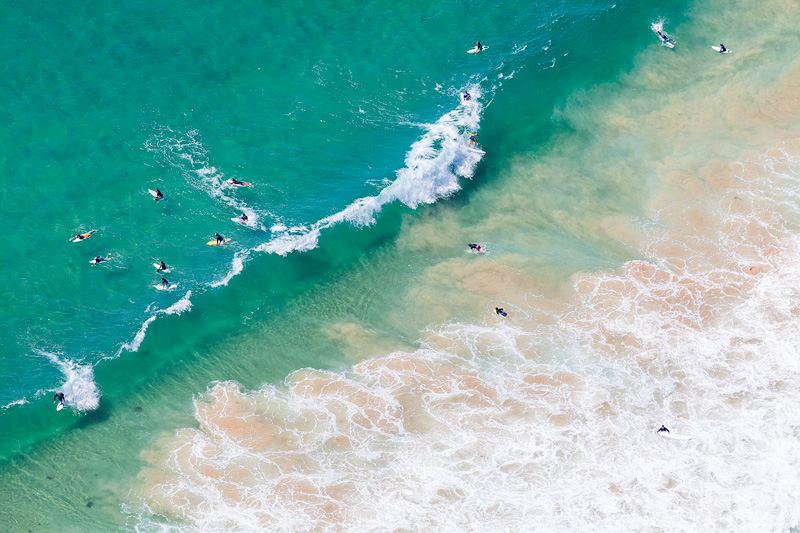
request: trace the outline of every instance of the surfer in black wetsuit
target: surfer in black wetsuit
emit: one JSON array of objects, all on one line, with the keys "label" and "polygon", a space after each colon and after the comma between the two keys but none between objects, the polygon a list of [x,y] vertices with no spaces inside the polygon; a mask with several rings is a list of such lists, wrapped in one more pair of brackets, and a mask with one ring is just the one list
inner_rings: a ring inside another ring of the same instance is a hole
[{"label": "surfer in black wetsuit", "polygon": [[158,188],[156,189],[156,193],[155,200],[157,201],[163,198],[164,198],[164,196]]},{"label": "surfer in black wetsuit", "polygon": [[470,101],[471,99],[471,95],[465,90],[463,95],[463,99],[466,101]]},{"label": "surfer in black wetsuit", "polygon": [[244,213],[241,214],[240,220],[243,222],[247,222],[248,220],[248,218],[246,214]]},{"label": "surfer in black wetsuit", "polygon": [[244,182],[236,180],[235,178],[231,178],[231,183],[235,185],[240,185],[240,186],[244,185]]},{"label": "surfer in black wetsuit", "polygon": [[476,42],[476,46],[477,52],[478,52],[482,51],[483,47],[479,40]]},{"label": "surfer in black wetsuit", "polygon": [[215,233],[216,243],[219,244],[223,242],[224,242],[224,238],[219,233]]},{"label": "surfer in black wetsuit", "polygon": [[161,278],[162,286],[164,286],[167,288],[169,288],[170,284],[163,276]]},{"label": "surfer in black wetsuit", "polygon": [[657,431],[657,433],[664,432],[668,433],[670,432],[663,424]]},{"label": "surfer in black wetsuit", "polygon": [[474,250],[480,253],[482,250],[480,245],[472,243],[469,243],[468,246],[471,249],[469,250]]},{"label": "surfer in black wetsuit", "polygon": [[725,44],[720,43],[720,51],[718,52],[723,53],[727,51],[727,50],[724,45]]},{"label": "surfer in black wetsuit", "polygon": [[64,404],[65,402],[64,394],[61,392],[57,392],[54,396],[54,404],[61,403],[59,404]]},{"label": "surfer in black wetsuit", "polygon": [[163,271],[167,270],[167,268],[164,262],[162,261],[160,261],[160,266],[158,267],[158,271]]},{"label": "surfer in black wetsuit", "polygon": [[503,309],[503,308],[496,307],[495,310],[496,314],[500,316],[506,317],[508,316],[507,314]]}]

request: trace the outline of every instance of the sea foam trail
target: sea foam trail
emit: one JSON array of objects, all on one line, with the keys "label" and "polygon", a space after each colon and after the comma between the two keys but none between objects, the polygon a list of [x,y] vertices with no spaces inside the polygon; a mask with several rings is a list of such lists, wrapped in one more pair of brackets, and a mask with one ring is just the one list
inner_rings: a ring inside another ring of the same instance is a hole
[{"label": "sea foam trail", "polygon": [[100,393],[94,379],[93,366],[89,364],[82,365],[61,357],[54,353],[41,350],[34,350],[39,354],[45,356],[62,372],[66,379],[58,390],[64,394],[65,403],[67,407],[79,411],[89,411],[97,409],[99,405]]},{"label": "sea foam trail", "polygon": [[187,291],[187,293],[179,300],[167,308],[162,310],[158,310],[146,319],[131,341],[123,344],[117,352],[116,356],[118,356],[124,351],[137,352],[146,335],[146,332],[150,324],[160,316],[174,315],[175,314],[179,315],[191,309],[192,305],[191,300],[192,291]]},{"label": "sea foam trail", "polygon": [[210,197],[216,199],[231,207],[236,214],[246,213],[249,219],[248,227],[255,228],[266,232],[266,228],[260,220],[262,216],[271,216],[269,212],[259,213],[242,200],[229,194],[236,190],[239,186],[228,184],[224,173],[210,164],[208,151],[199,138],[199,132],[195,130],[190,130],[183,134],[176,132],[165,126],[155,126],[156,132],[145,142],[144,149],[149,152],[156,154],[165,163],[181,170],[188,183],[194,187],[205,192]]}]

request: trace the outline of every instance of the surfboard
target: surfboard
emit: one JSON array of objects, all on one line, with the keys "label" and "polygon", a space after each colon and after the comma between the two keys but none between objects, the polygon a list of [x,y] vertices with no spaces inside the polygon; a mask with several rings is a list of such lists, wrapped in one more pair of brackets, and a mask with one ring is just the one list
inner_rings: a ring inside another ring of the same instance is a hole
[{"label": "surfboard", "polygon": [[157,290],[166,291],[170,291],[179,285],[176,283],[170,283],[169,285],[159,284],[158,284],[154,286]]},{"label": "surfboard", "polygon": [[[711,46],[712,49],[719,53],[721,49],[721,47],[717,46]],[[720,52],[723,53],[731,53],[731,51],[730,49],[726,49],[724,52]]]},{"label": "surfboard", "polygon": [[235,183],[234,184],[233,179],[229,179],[225,182],[232,185],[248,187],[252,187],[252,184],[249,182]]},{"label": "surfboard", "polygon": [[664,438],[675,440],[681,440],[686,441],[692,439],[692,437],[685,435],[678,434],[664,431],[657,431],[657,434]]},{"label": "surfboard", "polygon": [[468,146],[468,150],[473,152],[476,153],[482,154],[486,154],[486,152],[480,149],[471,147]]},{"label": "surfboard", "polygon": [[149,189],[148,188],[148,192],[153,196],[156,201],[162,200],[166,201],[166,197],[164,196],[163,196],[160,198],[158,198],[158,194],[155,190]]},{"label": "surfboard", "polygon": [[96,232],[98,230],[92,230],[88,232],[80,234],[83,238],[79,238],[77,237],[70,239],[72,243],[80,242],[89,238],[92,234]]},{"label": "surfboard", "polygon": [[669,48],[674,48],[674,43],[667,41],[662,41],[662,45]]},{"label": "surfboard", "polygon": [[222,244],[227,243],[231,241],[231,238],[225,238],[223,242],[222,243],[218,243],[216,240],[216,239],[208,241],[206,244],[210,246],[215,246],[219,244]]},{"label": "surfboard", "polygon": [[56,410],[59,411],[63,409],[64,408],[64,404],[63,402],[59,402],[57,405]]},{"label": "surfboard", "polygon": [[[157,269],[155,270],[159,270],[161,265],[159,264],[161,263],[154,263],[153,266]],[[172,271],[168,268],[164,270],[160,270],[160,272],[168,273]]]},{"label": "surfboard", "polygon": [[480,50],[475,46],[467,51],[467,53],[472,53],[470,54],[478,53],[489,48],[489,46],[483,46]]}]

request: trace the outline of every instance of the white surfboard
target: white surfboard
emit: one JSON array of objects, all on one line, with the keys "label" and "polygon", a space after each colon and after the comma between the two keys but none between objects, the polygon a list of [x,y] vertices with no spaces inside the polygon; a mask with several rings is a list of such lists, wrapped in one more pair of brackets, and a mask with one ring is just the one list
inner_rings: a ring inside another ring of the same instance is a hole
[{"label": "white surfboard", "polygon": [[466,148],[470,151],[481,154],[486,154],[486,152],[480,149],[471,147]]},{"label": "white surfboard", "polygon": [[[719,53],[721,52],[721,47],[719,46],[711,46],[712,49]],[[731,53],[731,49],[727,49],[723,52],[720,53],[730,53]]]},{"label": "white surfboard", "polygon": [[681,440],[686,441],[692,439],[692,437],[685,435],[678,434],[664,431],[657,431],[657,434],[664,438],[675,440]]},{"label": "white surfboard", "polygon": [[154,263],[153,265],[156,269],[157,270],[161,272],[168,273],[172,271],[168,268],[165,270],[159,270],[161,265],[159,264],[161,263]]},{"label": "white surfboard", "polygon": [[669,48],[674,48],[674,43],[667,41],[662,41],[662,45]]},{"label": "white surfboard", "polygon": [[157,290],[166,291],[170,291],[179,285],[176,283],[170,283],[168,286],[163,284],[158,284],[154,286]]},{"label": "white surfboard", "polygon": [[64,403],[60,402],[57,405],[56,410],[59,411],[63,409],[64,407]]},{"label": "white surfboard", "polygon": [[479,50],[477,47],[477,46],[468,50],[467,53],[475,54],[476,53],[480,52],[489,48],[489,46],[484,46]]},{"label": "white surfboard", "polygon": [[79,237],[75,237],[69,240],[74,243],[80,242],[89,238],[98,230],[94,229],[90,231],[85,233],[81,233]]}]

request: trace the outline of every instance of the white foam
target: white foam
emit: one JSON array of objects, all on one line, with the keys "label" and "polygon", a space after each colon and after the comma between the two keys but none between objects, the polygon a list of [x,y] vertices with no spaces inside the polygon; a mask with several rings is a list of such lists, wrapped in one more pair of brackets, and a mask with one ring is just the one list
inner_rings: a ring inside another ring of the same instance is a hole
[{"label": "white foam", "polygon": [[162,310],[157,310],[154,314],[147,318],[135,335],[131,342],[125,343],[121,346],[116,355],[117,357],[124,351],[137,352],[146,335],[146,332],[150,324],[162,315],[171,315],[175,314],[179,315],[186,311],[190,310],[192,306],[191,299],[192,291],[188,291],[183,297],[167,308]]},{"label": "white foam", "polygon": [[92,364],[81,364],[61,357],[57,354],[41,350],[33,350],[48,358],[62,373],[66,379],[59,389],[64,395],[66,407],[79,411],[89,411],[97,409],[99,405],[100,393],[94,379],[93,368]]},{"label": "white foam", "polygon": [[284,224],[273,225],[272,232],[283,232],[270,241],[255,248],[256,251],[285,255],[292,252],[311,250],[318,245],[321,230],[326,229],[345,221],[355,226],[372,225],[384,205],[397,201],[414,209],[422,204],[431,204],[460,190],[459,179],[472,177],[482,155],[468,149],[464,130],[478,131],[483,106],[478,99],[483,95],[479,85],[472,85],[466,88],[472,94],[472,100],[460,103],[458,107],[442,116],[434,124],[415,124],[425,131],[420,139],[413,143],[405,158],[405,166],[396,172],[396,178],[376,195],[357,199],[340,212],[320,220],[309,228],[299,227],[287,228]]},{"label": "white foam", "polygon": [[20,398],[22,399],[15,400],[1,407],[0,408],[5,409],[12,407],[29,403],[27,399],[25,398]]},{"label": "white foam", "polygon": [[[260,214],[236,196],[228,195],[228,191],[234,191],[237,187],[227,183],[226,175],[217,168],[210,164],[208,151],[199,139],[199,132],[195,130],[188,130],[184,135],[174,131],[168,127],[156,127],[156,133],[145,142],[144,149],[163,158],[165,162],[181,170],[188,183],[198,189],[203,191],[210,197],[220,201],[231,207],[234,211],[247,214],[250,225],[265,231],[265,227],[260,220]],[[273,216],[265,211],[266,216]]]}]

